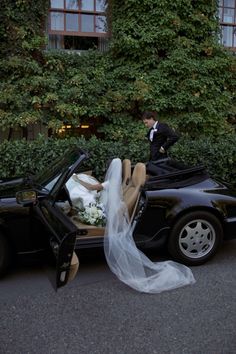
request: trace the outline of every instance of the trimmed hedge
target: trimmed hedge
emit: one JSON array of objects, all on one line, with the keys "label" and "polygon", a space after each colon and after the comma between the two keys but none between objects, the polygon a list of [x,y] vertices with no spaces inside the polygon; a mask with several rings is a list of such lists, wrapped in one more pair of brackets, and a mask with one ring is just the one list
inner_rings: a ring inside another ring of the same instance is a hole
[{"label": "trimmed hedge", "polygon": [[[0,145],[0,172],[1,177],[19,176],[31,171],[35,172],[40,171],[46,166],[55,158],[66,153],[65,151],[69,148],[77,146],[89,153],[89,159],[86,163],[85,167],[93,170],[94,175],[99,179],[102,180],[108,164],[113,157],[130,158],[133,164],[139,161],[147,161],[149,153],[149,149],[148,142],[144,140],[136,141],[125,144],[120,141],[106,141],[93,137],[89,141],[83,138],[55,139],[50,139],[46,140],[41,135],[37,140],[30,142],[24,140],[20,140],[11,142],[5,141]],[[185,137],[181,138],[170,150],[170,156],[191,165],[200,164],[204,165],[213,177],[222,179],[235,185],[236,187],[236,136],[233,134],[220,138],[216,141],[212,138],[202,138],[198,140],[190,140]]]},{"label": "trimmed hedge", "polygon": [[180,139],[178,143],[173,147],[171,151],[172,157],[176,158],[192,165],[198,164],[198,163],[202,164],[206,167],[208,171],[213,177],[221,179],[227,182],[231,183],[236,186],[236,134],[229,134],[224,136],[220,137],[216,140],[211,137],[203,137],[197,140],[190,140],[186,138]]},{"label": "trimmed hedge", "polygon": [[86,168],[92,169],[95,176],[99,179],[103,178],[108,164],[111,159],[115,157],[119,157],[122,159],[126,157],[130,158],[134,163],[141,159],[143,161],[147,159],[148,147],[140,151],[140,146],[136,143],[125,145],[121,142],[107,141],[102,141],[93,136],[89,141],[83,138],[53,139],[53,138],[46,140],[42,135],[36,140],[29,142],[25,140],[5,141],[0,145],[0,176],[3,178],[23,175],[29,172],[38,172],[44,169],[44,167],[49,165],[51,161],[59,156],[64,154],[67,149],[74,147],[79,147],[84,150],[89,154],[89,160],[85,163]]}]

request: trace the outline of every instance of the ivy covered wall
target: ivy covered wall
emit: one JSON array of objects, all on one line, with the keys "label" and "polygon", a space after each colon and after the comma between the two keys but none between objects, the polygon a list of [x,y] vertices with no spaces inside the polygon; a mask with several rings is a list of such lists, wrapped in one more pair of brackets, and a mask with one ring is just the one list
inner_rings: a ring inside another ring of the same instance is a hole
[{"label": "ivy covered wall", "polygon": [[2,0],[0,34],[3,40],[0,44],[1,55],[0,60],[0,128],[9,129],[18,126],[25,128],[30,124],[41,122],[54,131],[65,122],[77,125],[85,118],[92,121],[97,116],[105,126],[101,128],[109,139],[123,138],[130,127],[134,128],[143,109],[158,110],[160,119],[165,120],[184,134],[193,138],[203,135],[217,136],[229,132],[233,126],[227,122],[235,117],[235,57],[218,43],[219,27],[217,16],[217,0],[176,0],[172,2],[168,0],[110,0],[108,10],[110,28],[112,35],[109,52],[102,54],[91,50],[83,55],[44,51],[46,40],[45,32],[49,0],[20,0],[12,1]]},{"label": "ivy covered wall", "polygon": [[[38,114],[33,105],[33,93],[31,89],[31,84],[35,85],[36,81],[41,79],[43,71],[43,66],[45,62],[43,52],[46,42],[45,31],[48,13],[49,0],[41,0],[37,1],[29,0],[1,0],[0,25],[0,34],[1,38],[0,45],[0,74],[1,78],[0,89],[0,127],[5,130],[15,128],[23,127],[24,131],[29,124],[37,122],[41,120],[41,115]],[[8,135],[10,139],[11,130]]]},{"label": "ivy covered wall", "polygon": [[198,136],[204,134],[220,134],[231,129],[227,121],[235,115],[235,57],[224,49],[218,42],[219,30],[219,24],[217,16],[218,0],[177,0],[173,1],[165,0],[132,0],[124,1],[112,0],[112,25],[113,37],[111,51],[115,67],[113,73],[115,74],[118,91],[122,91],[123,101],[127,101],[127,109],[130,102],[140,110],[147,108],[159,110],[162,119],[168,120],[181,131],[192,136]]}]

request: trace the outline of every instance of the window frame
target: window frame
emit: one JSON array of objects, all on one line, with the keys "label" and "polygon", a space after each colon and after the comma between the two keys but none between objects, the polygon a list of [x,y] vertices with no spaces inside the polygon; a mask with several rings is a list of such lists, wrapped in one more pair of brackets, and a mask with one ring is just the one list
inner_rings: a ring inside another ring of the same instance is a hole
[{"label": "window frame", "polygon": [[[104,11],[100,11],[96,10],[96,0],[93,0],[94,4],[94,11],[86,10],[82,10],[81,8],[81,4],[79,1],[79,8],[77,9],[67,9],[66,6],[66,0],[63,0],[64,6],[64,8],[52,8],[50,3],[49,11],[48,28],[48,34],[51,35],[75,36],[90,37],[109,37],[109,32],[96,32],[96,20],[97,16],[104,16],[106,19],[106,15]],[[64,30],[59,30],[51,29],[51,13],[53,13],[54,12],[63,13],[63,18]],[[77,14],[78,16],[78,31],[70,31],[66,30],[66,14]],[[94,31],[92,32],[83,32],[81,26],[82,26],[82,22],[81,21],[82,15],[93,15],[93,23]]]},{"label": "window frame", "polygon": [[[232,8],[232,6],[225,6],[227,5],[226,1],[228,0],[221,0],[219,3],[219,17],[221,29],[222,31],[220,40],[222,44],[223,45],[227,48],[228,48],[232,51],[236,52],[236,0],[234,0],[234,4]],[[223,29],[225,28],[228,27],[232,28],[231,46],[224,44],[223,39]],[[232,22],[228,22],[224,20],[224,10],[226,9],[232,10],[234,11],[233,20]]]}]

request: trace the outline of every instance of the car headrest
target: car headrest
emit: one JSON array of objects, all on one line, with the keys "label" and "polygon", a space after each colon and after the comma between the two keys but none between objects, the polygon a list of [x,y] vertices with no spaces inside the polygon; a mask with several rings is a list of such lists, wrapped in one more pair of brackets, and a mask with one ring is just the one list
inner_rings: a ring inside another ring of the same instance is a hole
[{"label": "car headrest", "polygon": [[124,186],[128,185],[131,179],[131,161],[128,159],[124,159],[122,162],[122,185]]},{"label": "car headrest", "polygon": [[139,187],[144,185],[146,180],[146,167],[144,163],[143,163],[140,162],[135,165],[132,176],[132,183],[135,187],[138,186],[140,186]]}]

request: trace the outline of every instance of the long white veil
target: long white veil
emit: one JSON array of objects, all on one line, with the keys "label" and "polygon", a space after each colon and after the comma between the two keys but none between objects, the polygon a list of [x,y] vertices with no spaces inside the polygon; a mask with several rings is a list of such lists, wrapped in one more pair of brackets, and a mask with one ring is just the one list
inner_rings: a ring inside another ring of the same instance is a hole
[{"label": "long white veil", "polygon": [[190,269],[184,265],[171,261],[153,262],[140,251],[136,246],[132,236],[133,230],[128,218],[128,214],[127,209],[122,199],[121,185],[122,165],[120,158],[117,158],[112,160],[107,172],[105,179],[108,183],[108,188],[104,190],[102,196],[107,215],[107,222],[104,241],[104,249],[107,262],[112,272],[122,281],[131,287],[139,291],[147,293],[158,293],[190,284],[194,284],[195,280]]}]

